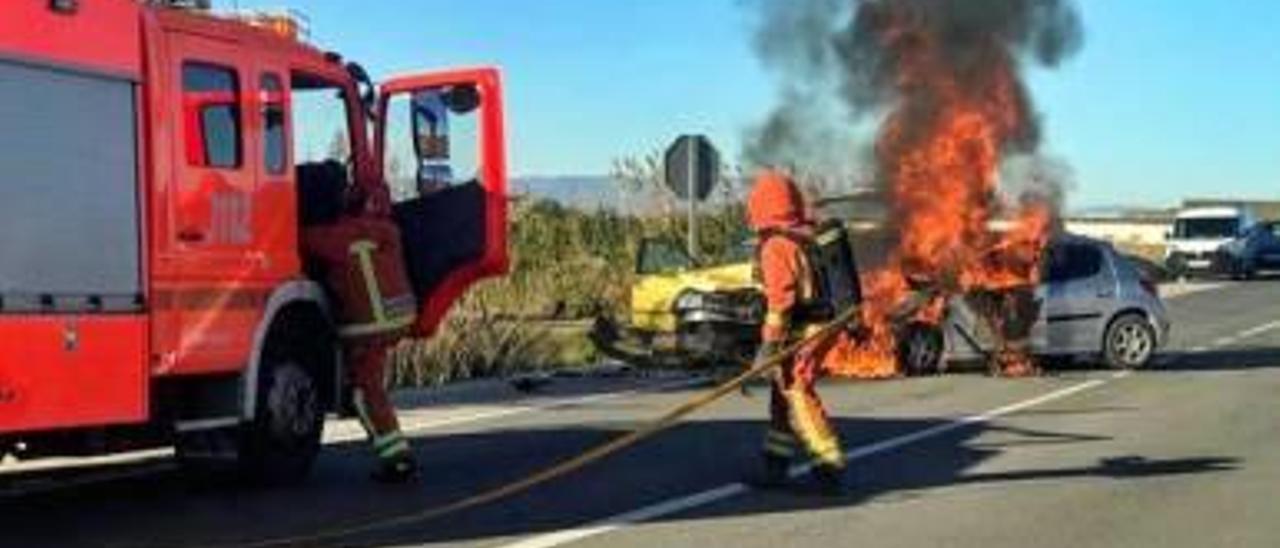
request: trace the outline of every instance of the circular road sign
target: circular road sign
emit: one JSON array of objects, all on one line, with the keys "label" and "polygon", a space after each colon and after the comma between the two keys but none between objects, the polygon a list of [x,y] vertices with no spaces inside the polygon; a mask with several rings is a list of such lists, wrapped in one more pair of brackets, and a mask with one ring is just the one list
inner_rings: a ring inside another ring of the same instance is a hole
[{"label": "circular road sign", "polygon": [[708,138],[702,135],[683,135],[675,140],[667,149],[664,158],[665,183],[680,199],[701,201],[706,200],[719,177],[720,161],[719,154]]}]

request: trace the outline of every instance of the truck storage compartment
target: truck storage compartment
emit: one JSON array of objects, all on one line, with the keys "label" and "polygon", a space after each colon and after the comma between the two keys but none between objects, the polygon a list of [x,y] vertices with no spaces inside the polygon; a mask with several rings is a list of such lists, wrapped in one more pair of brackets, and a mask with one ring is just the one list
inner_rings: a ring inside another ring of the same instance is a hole
[{"label": "truck storage compartment", "polygon": [[141,308],[138,198],[136,83],[119,77],[0,59],[0,184],[0,313],[128,312]]},{"label": "truck storage compartment", "polygon": [[106,316],[0,315],[0,433],[144,422],[147,416],[146,316],[112,315]]}]

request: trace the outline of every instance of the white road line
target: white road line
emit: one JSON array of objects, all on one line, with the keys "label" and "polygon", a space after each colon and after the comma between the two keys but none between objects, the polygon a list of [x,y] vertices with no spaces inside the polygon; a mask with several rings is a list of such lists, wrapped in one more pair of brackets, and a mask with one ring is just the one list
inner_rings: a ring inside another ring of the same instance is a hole
[{"label": "white road line", "polygon": [[[449,427],[530,413],[604,402],[631,397],[645,393],[693,387],[708,381],[704,378],[694,378],[662,383],[648,384],[624,391],[568,398],[550,399],[536,403],[520,405],[496,405],[491,409],[430,420],[415,419],[413,411],[401,412],[401,429],[408,434],[420,433]],[[360,441],[365,439],[365,434],[356,420],[344,420],[332,424],[325,438],[326,444]]]},{"label": "white road line", "polygon": [[[751,491],[750,487],[742,483],[728,483],[714,488],[633,510],[578,527],[536,536],[501,546],[498,548],[552,548],[619,530],[628,526],[719,502]],[[855,449],[849,452],[846,459],[852,462],[897,449],[970,426],[989,422],[997,418],[1064,398],[1107,384],[1108,380],[1096,379],[1081,383],[1037,397],[959,419],[898,437],[892,438]],[[792,474],[797,475],[805,471],[807,466],[793,468]]]},{"label": "white road line", "polygon": [[1232,335],[1221,337],[1215,340],[1210,344],[1206,346],[1200,346],[1194,347],[1188,350],[1189,353],[1201,353],[1208,352],[1209,350],[1225,348],[1246,339],[1252,338],[1275,329],[1280,328],[1280,321],[1274,321],[1269,323],[1256,326],[1248,329],[1242,330]]},{"label": "white road line", "polygon": [[155,459],[163,459],[173,455],[172,449],[152,449],[146,450],[87,457],[58,457],[28,461],[14,461],[0,465],[0,480],[11,474],[32,473],[47,471],[68,471],[85,468],[90,468],[123,464],[140,464],[144,461]]},{"label": "white road line", "polygon": [[1238,338],[1235,336],[1224,336],[1226,337],[1221,337],[1212,342],[1210,346],[1214,348],[1219,348],[1228,346],[1237,342]]},{"label": "white road line", "polygon": [[1248,339],[1262,334],[1266,332],[1280,327],[1280,321],[1275,321],[1240,332],[1236,335],[1237,339]]},{"label": "white road line", "polygon": [[693,387],[708,382],[704,377],[643,386],[625,391],[546,401],[534,404],[517,406],[452,417],[409,425],[403,429],[407,432],[426,431],[475,422],[534,412],[547,411],[562,408],[603,402],[630,397],[644,393],[680,389]]}]

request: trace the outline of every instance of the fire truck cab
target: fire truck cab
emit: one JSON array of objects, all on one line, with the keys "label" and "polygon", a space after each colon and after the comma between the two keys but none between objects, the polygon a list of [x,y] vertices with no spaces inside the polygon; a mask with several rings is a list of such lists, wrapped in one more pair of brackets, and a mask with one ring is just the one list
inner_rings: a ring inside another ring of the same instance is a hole
[{"label": "fire truck cab", "polygon": [[506,272],[506,182],[501,85],[497,71],[487,67],[395,78],[375,87],[359,66],[306,43],[299,19],[287,15],[221,14],[122,0],[20,0],[0,6],[0,267],[0,458],[102,453],[173,444],[184,463],[229,463],[263,478],[299,477],[308,469],[318,447],[325,414],[343,408],[346,387],[326,290],[309,273],[298,242],[312,190],[329,184],[386,185],[403,232],[407,266],[420,301],[418,334],[432,334],[452,303],[477,279]]}]

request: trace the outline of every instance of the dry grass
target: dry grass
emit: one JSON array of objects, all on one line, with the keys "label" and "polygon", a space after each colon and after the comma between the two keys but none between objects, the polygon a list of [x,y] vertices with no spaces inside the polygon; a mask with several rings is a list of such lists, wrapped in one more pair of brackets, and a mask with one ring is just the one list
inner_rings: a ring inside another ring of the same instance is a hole
[{"label": "dry grass", "polygon": [[401,344],[391,355],[393,382],[396,386],[433,386],[456,380],[507,375],[518,371],[537,370],[547,367],[553,356],[553,349],[545,335],[545,329],[527,322],[487,322],[473,319],[451,320],[434,338],[409,340]]}]

